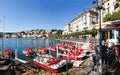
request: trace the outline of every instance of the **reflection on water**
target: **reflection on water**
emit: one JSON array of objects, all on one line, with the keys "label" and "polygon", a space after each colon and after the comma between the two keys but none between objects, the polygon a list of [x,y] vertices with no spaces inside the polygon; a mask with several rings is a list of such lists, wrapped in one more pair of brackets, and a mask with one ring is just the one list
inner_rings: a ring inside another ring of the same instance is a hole
[{"label": "reflection on water", "polygon": [[[50,45],[56,45],[56,41],[49,39],[35,38],[4,38],[4,49],[10,49],[15,52],[16,49],[19,49],[17,50],[18,52],[18,57],[23,58],[24,58],[22,51],[25,49],[30,48],[34,49],[40,47],[48,47]],[[0,46],[0,52],[2,49],[2,40],[0,37],[0,43],[1,41]]]}]

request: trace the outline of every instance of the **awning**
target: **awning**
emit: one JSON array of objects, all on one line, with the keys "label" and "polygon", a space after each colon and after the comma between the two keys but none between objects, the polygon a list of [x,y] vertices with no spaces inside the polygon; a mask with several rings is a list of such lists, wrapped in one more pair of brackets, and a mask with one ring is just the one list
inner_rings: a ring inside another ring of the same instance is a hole
[{"label": "awning", "polygon": [[106,29],[111,28],[120,28],[120,20],[115,20],[117,21],[111,21],[110,24],[109,23],[106,27]]},{"label": "awning", "polygon": [[[103,29],[107,26],[105,25],[101,25],[101,30],[102,29]],[[100,27],[98,24],[96,27],[95,25],[95,29],[99,29]]]},{"label": "awning", "polygon": [[[102,23],[101,22],[101,29],[107,29],[116,28],[120,27],[120,20],[115,20],[117,21],[113,21]],[[95,26],[95,29],[99,29],[100,27],[100,25],[97,24],[97,26]]]},{"label": "awning", "polygon": [[115,21],[111,22],[111,25],[120,25],[120,20]]}]

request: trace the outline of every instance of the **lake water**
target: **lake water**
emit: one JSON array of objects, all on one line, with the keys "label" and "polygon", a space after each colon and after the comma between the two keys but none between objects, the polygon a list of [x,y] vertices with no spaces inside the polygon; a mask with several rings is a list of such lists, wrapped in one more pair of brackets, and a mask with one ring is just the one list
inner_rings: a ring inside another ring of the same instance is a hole
[{"label": "lake water", "polygon": [[[35,49],[39,47],[48,47],[50,45],[56,45],[57,42],[54,40],[50,39],[36,38],[4,38],[3,42],[4,40],[4,42],[2,43],[2,39],[0,37],[0,52],[2,50],[2,46],[3,45],[4,48],[4,50],[7,49],[11,49],[14,53],[16,49],[17,50],[18,56],[19,58],[23,58],[23,53],[21,52],[25,49],[30,48]],[[3,43],[4,43],[4,46],[3,44]]]}]

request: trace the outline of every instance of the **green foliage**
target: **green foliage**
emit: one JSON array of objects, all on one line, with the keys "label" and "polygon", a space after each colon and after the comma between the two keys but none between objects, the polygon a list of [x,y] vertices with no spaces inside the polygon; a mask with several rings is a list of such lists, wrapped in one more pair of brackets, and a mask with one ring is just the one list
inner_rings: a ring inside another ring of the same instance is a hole
[{"label": "green foliage", "polygon": [[103,22],[111,21],[111,19],[112,15],[110,14],[109,14],[105,15],[105,17],[103,18]]},{"label": "green foliage", "polygon": [[50,33],[49,32],[49,37],[52,38],[56,38],[63,37],[62,34],[63,30],[52,29]]},{"label": "green foliage", "polygon": [[108,14],[103,18],[103,22],[112,21],[116,20],[120,20],[120,10],[117,12],[112,13],[114,14]]},{"label": "green foliage", "polygon": [[93,28],[92,31],[92,35],[96,35],[98,31],[98,29]]},{"label": "green foliage", "polygon": [[59,35],[57,36],[62,35],[63,30],[57,30],[56,36],[57,35]]},{"label": "green foliage", "polygon": [[115,20],[120,20],[119,13],[120,15],[120,13],[116,12],[115,11],[112,15],[112,21]]},{"label": "green foliage", "polygon": [[92,30],[86,30],[79,32],[75,32],[70,34],[59,36],[60,37],[79,37],[81,35],[86,35],[90,34],[94,36],[95,35],[97,34],[98,29],[93,28]]},{"label": "green foliage", "polygon": [[84,33],[87,34],[92,34],[92,30],[85,30]]}]

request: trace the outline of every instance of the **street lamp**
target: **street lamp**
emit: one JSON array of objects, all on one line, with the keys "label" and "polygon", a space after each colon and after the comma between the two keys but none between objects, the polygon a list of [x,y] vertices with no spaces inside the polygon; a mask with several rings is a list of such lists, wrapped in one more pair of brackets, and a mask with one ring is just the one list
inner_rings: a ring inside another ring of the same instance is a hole
[{"label": "street lamp", "polygon": [[95,61],[97,62],[95,63],[99,63],[101,65],[97,65],[97,68],[100,70],[98,70],[101,74],[102,72],[102,68],[103,70],[102,63],[102,41],[101,28],[101,11],[104,10],[103,6],[98,4],[98,0],[94,0],[92,4],[94,4],[92,5],[96,7],[94,8],[96,8],[98,12],[99,22],[99,36],[98,34],[99,38],[98,41],[99,39],[99,45],[96,47],[98,52],[97,51],[97,55],[100,57],[96,57],[99,59]]},{"label": "street lamp", "polygon": [[101,31],[101,10],[104,10],[103,6],[98,5],[98,0],[94,0],[92,4],[94,5],[92,6],[95,6],[98,12],[99,22],[99,46],[103,45],[102,44],[102,40]]},{"label": "street lamp", "polygon": [[3,29],[2,34],[2,57],[6,56],[4,54],[4,47],[5,49],[4,45],[5,47],[5,41],[4,40],[5,36],[4,31],[5,33],[5,19],[4,21],[5,17],[4,15],[3,18],[3,27],[2,31]]}]

